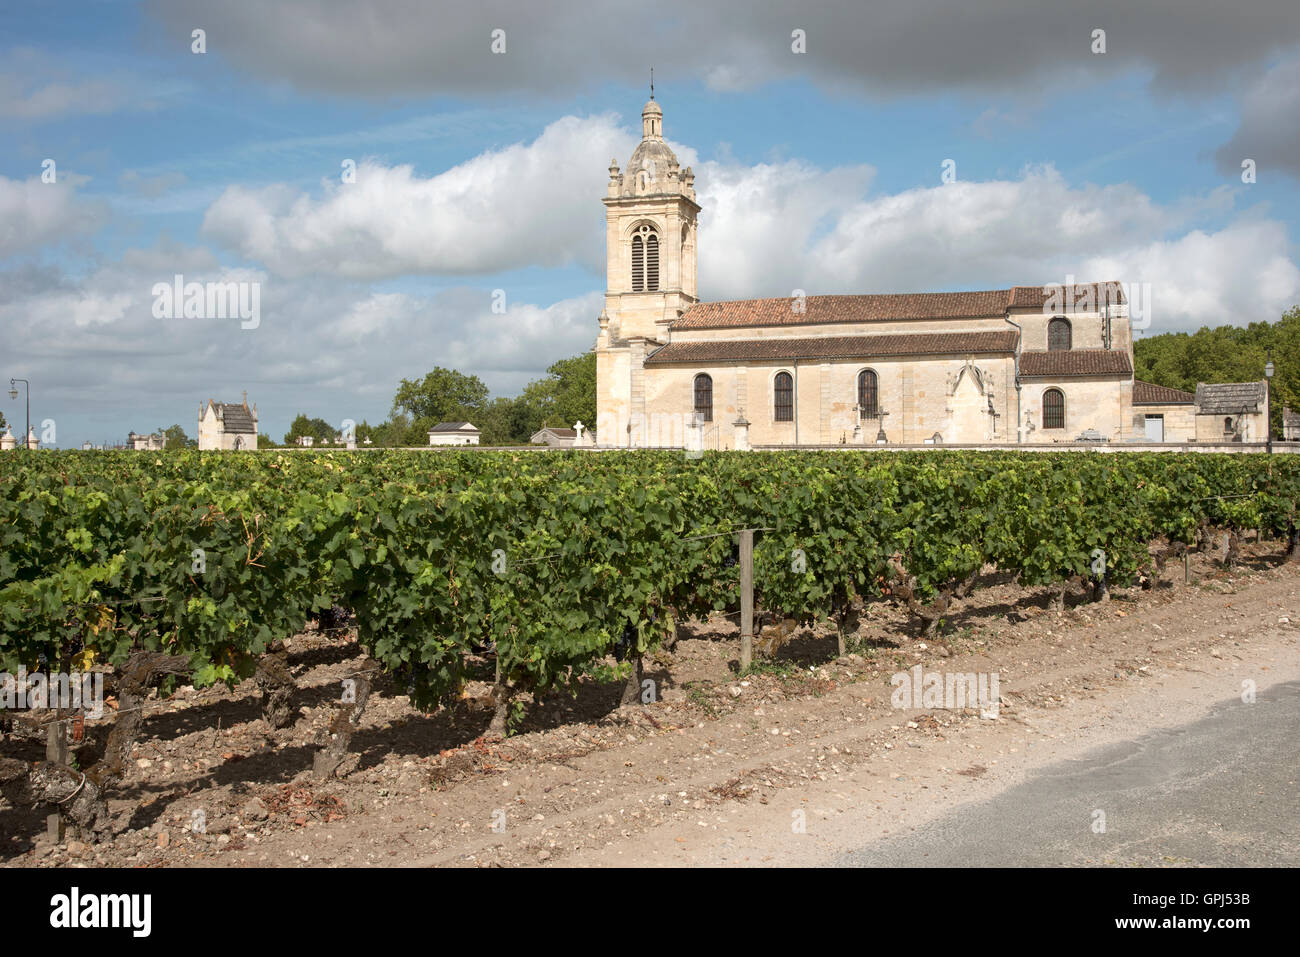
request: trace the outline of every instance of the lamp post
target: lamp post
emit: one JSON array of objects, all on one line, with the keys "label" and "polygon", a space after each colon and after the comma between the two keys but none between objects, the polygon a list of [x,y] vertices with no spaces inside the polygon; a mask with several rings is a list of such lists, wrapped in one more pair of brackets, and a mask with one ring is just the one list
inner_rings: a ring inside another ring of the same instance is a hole
[{"label": "lamp post", "polygon": [[1271,348],[1268,352],[1265,368],[1266,384],[1266,450],[1268,454],[1272,454],[1271,415],[1271,382],[1275,369],[1271,357]]},{"label": "lamp post", "polygon": [[28,380],[11,378],[11,388],[9,391],[10,398],[16,400],[18,393],[16,386],[16,382],[21,382],[25,385],[26,407],[26,426],[23,438],[23,445],[26,450],[31,450],[27,440],[30,433],[30,385]]}]

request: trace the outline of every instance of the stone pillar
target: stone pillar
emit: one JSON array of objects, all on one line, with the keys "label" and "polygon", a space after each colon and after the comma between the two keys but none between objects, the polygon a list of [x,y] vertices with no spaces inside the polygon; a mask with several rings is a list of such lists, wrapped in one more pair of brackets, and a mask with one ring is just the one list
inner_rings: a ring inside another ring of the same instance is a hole
[{"label": "stone pillar", "polygon": [[749,439],[748,430],[750,424],[745,418],[742,412],[738,417],[733,424],[734,430],[734,449],[740,451],[746,451],[751,450]]},{"label": "stone pillar", "polygon": [[704,424],[700,413],[693,412],[687,417],[684,440],[684,447],[687,452],[702,453],[703,449],[703,436]]}]

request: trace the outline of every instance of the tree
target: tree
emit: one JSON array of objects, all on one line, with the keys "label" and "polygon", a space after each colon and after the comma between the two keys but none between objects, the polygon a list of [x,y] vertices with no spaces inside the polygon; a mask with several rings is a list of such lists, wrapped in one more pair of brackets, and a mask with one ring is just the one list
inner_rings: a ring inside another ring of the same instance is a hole
[{"label": "tree", "polygon": [[552,409],[545,424],[571,428],[579,420],[594,429],[596,416],[596,357],[594,352],[588,352],[578,356],[557,361],[548,368],[548,374],[556,384]]},{"label": "tree", "polygon": [[189,439],[183,428],[178,423],[158,430],[164,437],[164,450],[178,450],[197,446],[197,440]]},{"label": "tree", "polygon": [[284,438],[284,445],[289,446],[295,445],[299,436],[313,436],[316,445],[331,444],[340,431],[321,418],[309,418],[304,414],[300,413],[293,421]]},{"label": "tree", "polygon": [[429,426],[444,421],[472,420],[473,416],[482,409],[488,398],[489,390],[477,376],[466,376],[457,371],[436,367],[420,381],[402,379],[394,399],[393,414],[405,413],[421,424],[426,420]]},{"label": "tree", "polygon": [[481,431],[480,441],[482,445],[494,446],[527,444],[532,433],[529,429],[528,409],[517,399],[499,397],[488,402],[477,415],[474,423]]},{"label": "tree", "polygon": [[261,449],[275,448],[280,447],[268,434],[258,432],[258,448]]},{"label": "tree", "polygon": [[579,421],[593,428],[596,412],[596,365],[594,352],[556,361],[548,368],[546,377],[529,383],[516,401],[519,407],[517,414],[521,420],[520,441],[527,441],[532,434],[544,426],[571,428]]}]

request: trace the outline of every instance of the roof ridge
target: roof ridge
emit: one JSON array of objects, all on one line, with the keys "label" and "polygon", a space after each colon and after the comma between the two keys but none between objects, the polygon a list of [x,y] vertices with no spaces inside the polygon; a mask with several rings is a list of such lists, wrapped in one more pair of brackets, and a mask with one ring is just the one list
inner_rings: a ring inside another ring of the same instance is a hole
[{"label": "roof ridge", "polygon": [[989,295],[1010,292],[1012,288],[1040,288],[1031,285],[1011,288],[913,292],[895,292],[883,293],[879,292],[859,293],[822,293],[808,294],[801,297],[791,296],[776,296],[743,298],[720,300],[700,300],[691,304],[687,311],[698,306],[715,306],[757,302],[787,301],[798,298],[808,299],[823,298],[863,298],[886,297],[936,296],[975,295]]}]

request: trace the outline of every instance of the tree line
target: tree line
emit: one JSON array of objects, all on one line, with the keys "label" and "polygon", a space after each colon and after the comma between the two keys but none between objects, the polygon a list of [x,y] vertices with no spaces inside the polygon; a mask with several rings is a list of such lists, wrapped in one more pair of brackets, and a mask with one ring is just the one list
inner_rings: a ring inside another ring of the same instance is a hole
[{"label": "tree line", "polygon": [[1202,328],[1194,333],[1167,333],[1137,340],[1135,344],[1135,375],[1139,379],[1163,386],[1194,392],[1198,383],[1261,381],[1270,351],[1276,370],[1271,384],[1272,398],[1271,426],[1275,436],[1281,437],[1283,407],[1289,405],[1293,410],[1300,411],[1300,305],[1288,311],[1276,322],[1254,322],[1244,327],[1226,325]]},{"label": "tree line", "polygon": [[[413,447],[426,445],[428,429],[442,422],[469,421],[481,431],[480,444],[495,446],[527,444],[533,434],[545,426],[572,427],[578,420],[593,428],[596,414],[596,369],[594,352],[553,362],[545,376],[527,384],[518,397],[493,397],[481,378],[438,366],[421,378],[400,380],[387,420],[373,425],[364,420],[356,425],[356,443],[373,447]],[[311,435],[316,445],[334,444],[341,434],[341,425],[300,413],[293,421],[283,440],[283,445],[295,445],[298,436]],[[269,437],[259,436],[259,448],[275,445]]]}]

